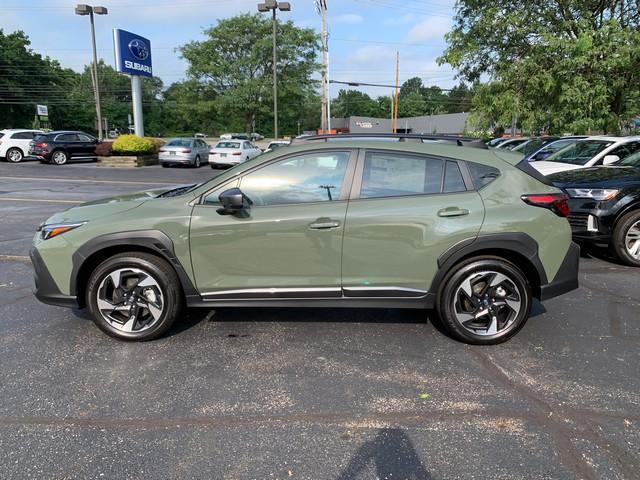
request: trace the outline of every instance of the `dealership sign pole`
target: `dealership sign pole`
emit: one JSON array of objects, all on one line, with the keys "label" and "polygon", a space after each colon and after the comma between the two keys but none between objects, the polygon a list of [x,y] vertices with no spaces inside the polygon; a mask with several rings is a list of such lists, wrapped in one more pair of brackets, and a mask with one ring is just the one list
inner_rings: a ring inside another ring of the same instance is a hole
[{"label": "dealership sign pole", "polygon": [[130,32],[119,29],[113,29],[116,64],[117,71],[130,75],[131,79],[134,126],[135,134],[140,137],[144,136],[143,114],[142,105],[141,76],[152,77],[152,63],[150,41],[145,38]]}]

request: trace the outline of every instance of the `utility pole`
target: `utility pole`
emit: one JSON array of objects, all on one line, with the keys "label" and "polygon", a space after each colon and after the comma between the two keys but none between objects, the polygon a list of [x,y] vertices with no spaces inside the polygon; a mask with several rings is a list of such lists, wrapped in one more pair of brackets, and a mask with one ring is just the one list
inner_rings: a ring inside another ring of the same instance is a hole
[{"label": "utility pole", "polygon": [[394,97],[392,119],[392,133],[397,133],[398,106],[398,93],[399,71],[399,52],[397,52],[396,61],[396,71],[394,93]]},{"label": "utility pole", "polygon": [[278,132],[278,117],[277,94],[277,23],[276,10],[286,11],[290,11],[291,7],[289,2],[278,2],[274,0],[267,0],[263,3],[258,3],[258,12],[265,12],[272,11],[272,19],[273,29],[272,33],[273,67],[273,93],[274,127],[274,138],[277,139],[279,137]]},{"label": "utility pole", "polygon": [[322,97],[321,110],[321,127],[322,133],[327,133],[330,128],[329,86],[328,75],[328,38],[326,14],[327,14],[327,5],[326,0],[316,0],[315,2],[316,8],[322,19],[321,42],[322,61],[321,80]]}]

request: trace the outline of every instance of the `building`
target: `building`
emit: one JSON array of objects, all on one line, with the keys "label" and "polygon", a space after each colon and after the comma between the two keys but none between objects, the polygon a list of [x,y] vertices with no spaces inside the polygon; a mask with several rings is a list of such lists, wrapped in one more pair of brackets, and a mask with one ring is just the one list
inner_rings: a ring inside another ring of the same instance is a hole
[{"label": "building", "polygon": [[[474,131],[474,127],[468,124],[469,113],[454,113],[452,114],[440,114],[427,116],[400,118],[397,121],[397,132],[402,133],[429,134],[443,134],[460,135]],[[392,133],[391,118],[381,118],[353,116],[345,118],[331,118],[331,128],[339,133]]]}]

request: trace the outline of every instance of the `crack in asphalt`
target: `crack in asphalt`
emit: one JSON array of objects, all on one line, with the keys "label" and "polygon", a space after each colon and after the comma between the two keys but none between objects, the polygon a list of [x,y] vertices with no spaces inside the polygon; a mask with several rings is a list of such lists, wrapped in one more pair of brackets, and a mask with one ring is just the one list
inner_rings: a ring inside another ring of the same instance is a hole
[{"label": "crack in asphalt", "polygon": [[[492,356],[474,348],[471,352],[478,360],[490,377],[498,383],[533,402],[539,409],[540,413],[530,413],[529,418],[532,423],[537,424],[553,437],[556,443],[560,462],[567,468],[574,472],[578,478],[589,480],[596,480],[600,477],[597,471],[589,464],[585,462],[581,454],[572,441],[578,435],[583,439],[591,441],[595,443],[609,454],[617,463],[626,478],[638,478],[636,473],[640,471],[640,465],[637,458],[610,443],[591,427],[585,419],[589,416],[597,416],[599,412],[590,412],[569,408],[558,408],[551,405],[540,396],[537,391],[511,378],[507,369],[495,362]],[[580,430],[572,429],[568,426],[572,421]],[[588,415],[592,413],[597,415]]]}]

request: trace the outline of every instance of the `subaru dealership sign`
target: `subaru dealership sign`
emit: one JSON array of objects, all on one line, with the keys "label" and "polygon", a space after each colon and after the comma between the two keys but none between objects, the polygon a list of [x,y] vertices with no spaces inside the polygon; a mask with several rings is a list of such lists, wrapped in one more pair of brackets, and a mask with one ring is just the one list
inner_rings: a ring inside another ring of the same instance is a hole
[{"label": "subaru dealership sign", "polygon": [[148,39],[127,31],[119,29],[114,29],[114,44],[117,70],[123,73],[134,75],[152,77],[152,62],[150,41]]}]

